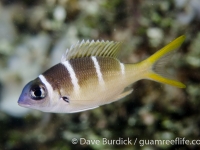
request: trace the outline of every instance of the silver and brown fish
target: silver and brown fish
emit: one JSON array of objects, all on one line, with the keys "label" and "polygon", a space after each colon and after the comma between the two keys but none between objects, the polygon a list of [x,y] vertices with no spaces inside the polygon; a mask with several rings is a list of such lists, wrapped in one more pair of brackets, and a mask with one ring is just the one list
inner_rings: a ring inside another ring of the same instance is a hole
[{"label": "silver and brown fish", "polygon": [[167,56],[181,45],[185,38],[185,36],[181,36],[176,39],[163,48],[147,59],[136,64],[126,64],[122,63],[116,58],[121,46],[121,42],[105,41],[88,41],[75,44],[69,49],[67,49],[66,54],[63,55],[60,63],[54,66],[40,75],[34,80],[28,83],[24,88],[18,101],[18,105],[25,107],[36,109],[46,112],[65,113],[73,113],[95,108],[101,105],[108,104],[123,98],[131,93],[133,89],[124,90],[126,87],[135,82],[142,79],[148,79],[182,88],[185,88],[185,85],[177,81],[166,78],[166,75],[162,74],[163,62],[167,61],[168,57]]}]

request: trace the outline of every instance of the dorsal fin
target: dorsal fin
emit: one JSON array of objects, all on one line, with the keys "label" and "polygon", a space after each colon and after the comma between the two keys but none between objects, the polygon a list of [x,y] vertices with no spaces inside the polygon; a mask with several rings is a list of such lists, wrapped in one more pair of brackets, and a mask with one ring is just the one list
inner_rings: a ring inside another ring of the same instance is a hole
[{"label": "dorsal fin", "polygon": [[101,41],[97,40],[96,43],[93,39],[92,41],[87,40],[86,43],[83,39],[82,42],[77,42],[77,44],[71,46],[70,49],[67,49],[65,55],[64,53],[61,59],[61,62],[63,62],[67,60],[78,58],[88,57],[93,56],[112,57],[116,57],[117,54],[120,48],[121,44],[121,42],[108,41],[104,42],[103,40]]}]

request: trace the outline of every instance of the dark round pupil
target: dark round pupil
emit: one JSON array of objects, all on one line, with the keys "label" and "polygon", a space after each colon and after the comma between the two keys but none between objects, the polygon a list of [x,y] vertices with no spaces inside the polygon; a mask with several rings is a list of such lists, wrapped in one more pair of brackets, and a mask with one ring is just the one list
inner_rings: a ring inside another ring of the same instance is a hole
[{"label": "dark round pupil", "polygon": [[35,96],[37,97],[41,97],[42,93],[41,89],[40,88],[36,88],[34,92]]},{"label": "dark round pupil", "polygon": [[43,87],[38,86],[34,86],[31,90],[30,93],[31,91],[31,97],[35,100],[39,100],[43,99],[46,95],[45,88]]}]

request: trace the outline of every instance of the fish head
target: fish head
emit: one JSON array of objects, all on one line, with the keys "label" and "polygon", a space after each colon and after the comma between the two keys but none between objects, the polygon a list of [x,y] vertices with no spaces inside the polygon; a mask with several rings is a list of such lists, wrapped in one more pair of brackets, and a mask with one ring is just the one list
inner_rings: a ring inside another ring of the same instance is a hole
[{"label": "fish head", "polygon": [[28,83],[26,85],[23,89],[18,101],[18,104],[23,107],[36,109],[41,110],[45,110],[50,104],[49,98],[49,94],[46,85],[41,82],[39,78],[34,79],[36,80],[31,81]]}]

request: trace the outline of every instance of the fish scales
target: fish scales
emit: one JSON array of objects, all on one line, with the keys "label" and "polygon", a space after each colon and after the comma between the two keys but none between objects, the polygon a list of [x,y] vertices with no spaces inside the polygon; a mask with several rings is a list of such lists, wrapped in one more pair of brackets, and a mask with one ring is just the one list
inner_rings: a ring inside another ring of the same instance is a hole
[{"label": "fish scales", "polygon": [[92,79],[95,84],[98,84],[98,77],[96,75],[96,71],[94,67],[94,64],[91,58],[89,57],[86,58],[74,59],[69,60],[70,63],[73,68],[78,80],[79,85],[82,87],[85,85],[88,85],[86,84],[92,80],[89,79]]},{"label": "fish scales", "polygon": [[[99,79],[97,73],[97,69],[95,68],[95,64],[92,60],[92,57],[85,57],[87,58],[72,59],[67,62],[71,65],[71,66],[76,76],[78,83],[78,84],[81,88],[89,88],[89,90],[97,88],[103,84],[99,83]],[[72,78],[70,76],[70,71],[61,63],[59,63],[43,73],[43,75],[49,83],[52,86],[53,90],[57,90],[62,96],[62,94],[69,95],[73,92],[74,88],[73,89],[74,85],[72,82]],[[121,64],[118,60],[114,58],[104,57],[95,57],[97,61],[99,64],[100,71],[102,75],[103,80],[105,84],[104,90],[106,90],[111,82],[114,81],[116,82],[122,80]],[[63,91],[67,91],[63,93],[60,92]],[[85,89],[84,92],[88,92]]]},{"label": "fish scales", "polygon": [[69,92],[73,90],[73,84],[72,84],[69,72],[63,64],[60,63],[52,67],[46,71],[42,74],[46,79],[51,86],[52,86],[53,90],[58,90],[62,88],[62,87],[66,88]]},{"label": "fish scales", "polygon": [[92,62],[92,57],[86,57],[88,58],[73,59],[69,61],[73,68],[75,72],[79,82],[79,84],[81,87],[89,85],[88,86],[91,84],[90,78],[93,81],[92,86],[96,87],[97,86],[102,86],[102,84],[98,82],[100,81],[99,78],[98,73],[99,71],[102,76],[102,79],[104,83],[105,81],[105,86],[111,80],[120,80],[122,76],[121,67],[120,68],[120,63],[117,59],[106,57],[95,57],[97,62],[99,66],[99,68],[95,67],[95,64],[93,60]]}]

